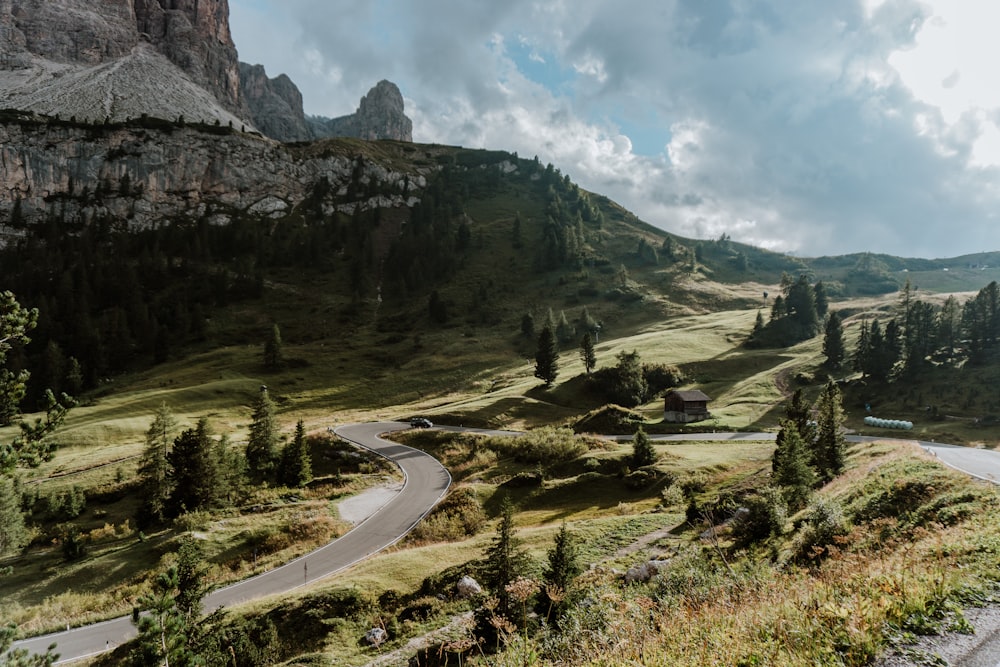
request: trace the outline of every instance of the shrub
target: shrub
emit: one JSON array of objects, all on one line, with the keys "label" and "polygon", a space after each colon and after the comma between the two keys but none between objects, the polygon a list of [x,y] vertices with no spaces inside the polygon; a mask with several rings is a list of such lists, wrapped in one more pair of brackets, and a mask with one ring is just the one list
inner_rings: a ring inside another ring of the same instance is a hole
[{"label": "shrub", "polygon": [[685,379],[683,373],[677,366],[665,364],[643,364],[643,375],[648,386],[648,396],[655,396],[668,389],[679,386]]},{"label": "shrub", "polygon": [[787,509],[780,490],[772,487],[766,487],[756,494],[745,499],[744,505],[745,511],[738,514],[733,523],[732,530],[734,541],[737,546],[745,546],[759,542],[782,532],[787,516]]},{"label": "shrub", "polygon": [[794,558],[797,562],[817,561],[829,554],[829,546],[834,544],[836,538],[845,535],[847,531],[842,509],[837,502],[820,498],[812,504],[804,527],[801,531],[793,546]]},{"label": "shrub", "polygon": [[447,497],[435,507],[431,514],[418,524],[411,535],[413,540],[423,542],[437,542],[463,539],[476,534],[486,522],[486,516],[478,499],[472,489],[464,486],[449,493]]},{"label": "shrub", "polygon": [[489,438],[486,444],[499,455],[513,456],[517,461],[527,463],[552,463],[573,460],[588,451],[587,443],[575,435],[572,430],[565,428],[553,428],[547,427],[530,431],[517,437],[501,436]]},{"label": "shrub", "polygon": [[416,599],[409,603],[402,609],[398,615],[399,621],[424,621],[436,617],[441,614],[444,604],[439,598],[432,596],[424,596]]},{"label": "shrub", "polygon": [[541,486],[543,480],[541,475],[536,472],[528,472],[524,471],[517,474],[505,481],[501,486],[509,488],[528,488]]},{"label": "shrub", "polygon": [[627,488],[634,491],[647,488],[655,484],[662,476],[653,468],[648,467],[631,472],[624,477],[624,483]]}]

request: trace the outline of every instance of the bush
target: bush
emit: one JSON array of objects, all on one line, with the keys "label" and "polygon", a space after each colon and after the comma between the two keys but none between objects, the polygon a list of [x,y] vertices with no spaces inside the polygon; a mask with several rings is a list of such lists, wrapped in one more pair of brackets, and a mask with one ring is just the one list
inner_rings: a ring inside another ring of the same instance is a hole
[{"label": "bush", "polygon": [[663,477],[658,471],[651,467],[647,467],[631,472],[624,477],[624,484],[629,489],[635,491],[651,487]]},{"label": "bush", "polygon": [[476,534],[486,522],[486,516],[478,499],[472,489],[462,486],[448,494],[423,521],[418,524],[411,534],[412,539],[422,542],[437,542],[463,539]]},{"label": "bush", "polygon": [[643,375],[646,381],[648,388],[647,392],[649,396],[656,396],[668,389],[679,386],[685,379],[683,373],[677,366],[665,364],[643,364]]},{"label": "bush", "polygon": [[586,414],[573,425],[573,430],[577,433],[624,434],[630,434],[635,432],[637,424],[643,423],[645,419],[642,414],[614,404],[607,404]]},{"label": "bush", "polygon": [[416,599],[409,603],[402,609],[398,615],[399,621],[425,621],[438,616],[442,613],[444,604],[439,598],[432,596],[424,596]]},{"label": "bush", "polygon": [[528,488],[541,486],[543,480],[541,475],[536,472],[528,472],[524,471],[517,474],[505,481],[501,486],[508,488]]},{"label": "bush", "polygon": [[745,511],[739,513],[733,523],[732,530],[734,541],[737,546],[747,546],[765,540],[773,535],[779,535],[783,530],[787,515],[787,509],[780,490],[772,487],[766,487],[758,493],[745,499],[744,506]]},{"label": "bush", "polygon": [[834,543],[837,537],[847,534],[842,508],[834,501],[819,499],[812,504],[806,523],[795,542],[794,547],[794,559],[799,562],[817,561],[829,554],[828,547]]},{"label": "bush", "polygon": [[569,429],[545,427],[533,430],[517,437],[501,436],[489,438],[485,445],[502,456],[513,456],[517,461],[525,463],[543,463],[548,464],[573,460],[588,451],[588,445]]}]

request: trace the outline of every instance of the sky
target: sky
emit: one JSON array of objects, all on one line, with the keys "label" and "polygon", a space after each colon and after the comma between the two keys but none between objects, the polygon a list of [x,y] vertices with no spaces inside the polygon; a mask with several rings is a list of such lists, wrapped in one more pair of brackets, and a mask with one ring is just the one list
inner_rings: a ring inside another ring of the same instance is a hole
[{"label": "sky", "polygon": [[689,238],[714,239],[724,234],[737,241],[805,257],[869,251],[911,257],[940,258],[1000,249],[1000,41],[992,34],[1000,23],[1000,4],[990,0],[771,0],[234,0],[230,0],[231,28],[241,61],[264,65],[270,77],[285,72],[302,91],[306,113],[331,117],[355,112],[361,97],[382,78],[399,85],[417,142],[506,150],[552,164],[584,188],[610,197],[651,224]]}]

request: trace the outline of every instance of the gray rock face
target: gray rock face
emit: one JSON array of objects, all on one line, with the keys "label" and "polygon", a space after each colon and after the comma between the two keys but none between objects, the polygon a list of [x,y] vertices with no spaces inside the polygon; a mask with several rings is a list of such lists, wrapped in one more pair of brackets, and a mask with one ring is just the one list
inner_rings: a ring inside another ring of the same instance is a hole
[{"label": "gray rock face", "polygon": [[318,136],[341,137],[354,137],[368,140],[389,139],[412,142],[412,121],[404,114],[404,102],[397,85],[383,79],[361,99],[358,111],[354,114],[333,119],[312,118],[314,130]]},{"label": "gray rock face", "polygon": [[297,87],[286,75],[282,74],[274,78],[268,78],[264,67],[260,65],[251,65],[240,62],[241,93],[248,108],[252,122],[265,135],[283,142],[312,140],[316,137],[304,114],[302,95]]},{"label": "gray rock face", "polygon": [[[162,77],[169,80],[186,79],[210,92],[215,109],[176,109],[162,117],[171,118],[181,115],[205,119],[227,117],[246,118],[248,114],[241,102],[237,53],[230,34],[228,0],[0,0],[0,105],[39,111],[56,105],[37,94],[43,87],[51,97],[67,96],[60,84],[68,74],[75,81],[88,78],[89,70],[106,70],[130,58],[145,45],[164,57]],[[132,80],[118,78],[109,93],[123,98],[138,97]],[[84,108],[63,114],[94,118],[102,117],[100,109],[88,114]],[[140,106],[141,99],[127,106]]]},{"label": "gray rock face", "polygon": [[[280,219],[308,197],[321,196],[320,206],[326,215],[378,208],[413,207],[426,183],[426,172],[401,173],[332,142],[288,146],[253,134],[222,129],[217,133],[184,126],[156,129],[152,127],[78,126],[26,116],[0,124],[0,237],[17,231],[4,228],[16,205],[22,222],[44,221],[56,200],[66,221],[86,224],[98,216],[111,216],[136,230],[176,219],[207,219],[216,224],[227,224],[234,214]],[[353,197],[352,178],[363,184],[378,184],[380,195]]]}]

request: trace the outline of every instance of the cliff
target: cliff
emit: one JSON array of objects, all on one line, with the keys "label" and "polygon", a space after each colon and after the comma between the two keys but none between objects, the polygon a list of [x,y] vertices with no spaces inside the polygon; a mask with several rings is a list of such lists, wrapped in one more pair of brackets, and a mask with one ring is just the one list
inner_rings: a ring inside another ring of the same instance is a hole
[{"label": "cliff", "polygon": [[315,133],[319,136],[338,137],[355,137],[367,140],[392,139],[403,141],[412,141],[412,121],[404,114],[404,102],[398,86],[386,80],[382,80],[365,95],[361,98],[358,111],[354,114],[333,119],[317,118],[311,119]]},{"label": "cliff", "polygon": [[269,79],[263,66],[240,63],[242,93],[249,109],[252,123],[265,134],[280,141],[305,141],[326,137],[351,137],[369,140],[387,139],[412,142],[412,121],[405,115],[403,98],[397,86],[386,80],[381,81],[361,99],[358,110],[353,114],[333,119],[321,117],[305,117],[302,96],[296,85],[284,74]]},{"label": "cliff", "polygon": [[418,170],[398,158],[391,144],[374,154],[357,142],[329,140],[306,145],[288,145],[223,126],[178,124],[149,119],[126,124],[88,125],[7,112],[0,119],[0,221],[11,223],[0,227],[0,233],[16,233],[17,226],[58,216],[63,222],[86,224],[98,218],[116,219],[130,228],[143,228],[170,220],[205,220],[221,225],[240,215],[281,218],[308,199],[326,215],[378,208],[412,206],[418,202],[429,168]]},{"label": "cliff", "polygon": [[[229,32],[229,0],[0,0],[0,106],[95,120],[120,120],[145,113],[165,118],[184,117],[244,124],[249,113],[241,102],[237,52]],[[184,94],[171,96],[174,89],[182,89]],[[198,87],[208,94],[198,94]]]}]

